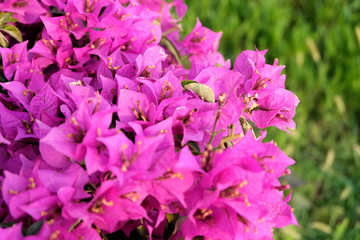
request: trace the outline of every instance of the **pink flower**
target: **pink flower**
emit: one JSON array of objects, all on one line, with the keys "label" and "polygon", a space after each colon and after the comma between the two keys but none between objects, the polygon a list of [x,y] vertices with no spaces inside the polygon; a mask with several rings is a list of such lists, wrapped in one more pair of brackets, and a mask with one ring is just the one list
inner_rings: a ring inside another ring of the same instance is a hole
[{"label": "pink flower", "polygon": [[21,232],[22,226],[22,222],[15,224],[9,228],[0,228],[0,232],[1,236],[5,239],[23,239],[22,230]]},{"label": "pink flower", "polygon": [[42,16],[46,14],[48,10],[44,8],[42,4],[35,0],[6,0],[2,3],[0,3],[0,9],[5,12],[10,12],[14,13],[14,17],[19,20],[19,22],[26,24],[30,24],[35,23],[40,21],[39,17]]},{"label": "pink flower", "polygon": [[[182,0],[165,1],[133,0],[90,0],[48,1],[21,0],[0,2],[0,9],[13,13],[20,21],[25,39],[32,35],[29,45],[34,47],[27,51],[28,41],[0,49],[6,81],[1,83],[0,102],[0,220],[15,222],[12,227],[0,230],[0,235],[10,239],[85,239],[96,240],[116,236],[162,238],[190,240],[197,237],[208,239],[272,239],[272,228],[298,223],[289,205],[290,195],[284,198],[284,190],[291,187],[286,184],[282,186],[278,178],[291,172],[286,168],[295,162],[288,157],[272,142],[263,142],[266,132],[257,138],[245,120],[251,121],[259,128],[275,126],[286,131],[295,127],[293,119],[299,99],[284,87],[285,76],[281,74],[284,66],[279,66],[276,59],[273,64],[265,64],[265,51],[244,51],[237,57],[232,70],[230,60],[226,60],[217,50],[222,33],[216,33],[203,26],[198,18],[194,30],[180,41],[181,20],[187,8]],[[28,224],[44,223],[34,231]]]},{"label": "pink flower", "polygon": [[184,39],[182,44],[186,48],[189,53],[198,54],[205,54],[209,52],[210,51],[216,51],[218,47],[219,42],[222,35],[222,32],[216,33],[205,27],[203,27],[199,19],[197,19],[197,21],[193,31],[187,36]]},{"label": "pink flower", "polygon": [[66,214],[76,219],[81,218],[87,226],[91,226],[92,223],[99,228],[108,232],[113,232],[119,229],[117,226],[120,222],[127,221],[131,219],[136,220],[134,219],[146,218],[146,212],[139,204],[142,200],[144,196],[143,196],[142,192],[138,192],[136,186],[128,183],[127,187],[119,188],[115,181],[108,181],[102,183],[101,187],[97,191],[92,201],[88,203],[76,204],[66,207]]},{"label": "pink flower", "polygon": [[[81,102],[78,110],[63,124],[58,127],[52,128],[50,132],[45,137],[40,140],[40,150],[45,161],[52,166],[61,168],[67,166],[70,162],[67,157],[77,161],[82,161],[86,153],[86,146],[90,143],[82,142],[97,134],[98,129],[107,129],[111,122],[111,118],[113,110],[107,109],[106,111],[102,111],[102,101],[99,95],[97,100],[93,100],[91,103],[95,102],[95,104],[91,104],[87,101],[83,101]],[[97,125],[100,121],[101,125]],[[105,103],[105,108],[107,108]]]},{"label": "pink flower", "polygon": [[259,110],[252,111],[251,116],[252,121],[260,128],[264,128],[270,126],[275,126],[285,131],[289,131],[286,128],[295,129],[296,126],[295,123],[292,119],[295,114],[295,110],[300,100],[291,92],[284,89],[280,88],[275,90],[265,92],[258,96],[257,102]]},{"label": "pink flower", "polygon": [[9,80],[11,79],[14,73],[18,68],[25,69],[29,71],[30,64],[27,57],[28,57],[27,48],[28,41],[24,41],[24,42],[16,44],[9,49],[10,48],[1,48],[0,46],[0,53],[2,57],[2,64],[4,69],[4,73],[5,77]]}]

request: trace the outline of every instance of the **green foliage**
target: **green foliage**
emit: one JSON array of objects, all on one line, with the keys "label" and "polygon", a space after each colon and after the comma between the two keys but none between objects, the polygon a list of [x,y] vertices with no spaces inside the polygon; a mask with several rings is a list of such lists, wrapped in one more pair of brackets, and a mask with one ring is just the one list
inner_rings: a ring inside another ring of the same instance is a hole
[{"label": "green foliage", "polygon": [[167,37],[163,36],[160,42],[160,44],[164,46],[167,49],[169,49],[169,52],[175,57],[178,62],[178,63],[182,64],[181,63],[180,55],[178,51],[174,45],[172,43]]},{"label": "green foliage", "polygon": [[26,231],[26,232],[25,236],[36,235],[40,232],[41,229],[43,224],[43,220],[40,220],[36,222],[29,226],[29,227]]},{"label": "green foliage", "polygon": [[188,84],[193,83],[198,83],[196,81],[190,80],[184,80],[180,82],[182,83],[181,84],[183,88]]},{"label": "green foliage", "polygon": [[14,225],[16,222],[15,222],[9,221],[11,222],[6,222],[0,223],[0,228],[8,228]]},{"label": "green foliage", "polygon": [[207,85],[195,82],[196,83],[189,83],[184,86],[185,91],[190,89],[202,99],[207,102],[215,102],[215,100],[214,91],[208,86]]},{"label": "green foliage", "polygon": [[3,47],[7,47],[9,43],[8,41],[2,32],[3,32],[9,35],[15,39],[19,42],[21,42],[23,41],[21,33],[18,28],[10,24],[17,22],[17,18],[16,20],[12,15],[12,13],[6,12],[0,12],[0,46]]},{"label": "green foliage", "polygon": [[237,55],[243,50],[256,47],[260,50],[269,49],[266,57],[269,64],[277,57],[280,63],[286,65],[285,71],[287,88],[296,94],[301,101],[295,117],[297,128],[295,134],[290,135],[277,129],[269,129],[267,140],[274,138],[280,147],[297,161],[289,178],[285,179],[294,189],[292,203],[301,228],[291,226],[276,232],[277,239],[360,239],[360,201],[360,188],[359,184],[360,174],[360,123],[360,0],[319,0],[315,1],[301,0],[294,1],[282,0],[259,0],[249,1],[233,0],[211,1],[206,0],[186,1],[189,7],[183,23],[184,33],[190,33],[198,16],[203,24],[217,32],[222,30],[223,34],[219,49],[225,57],[234,61]]}]

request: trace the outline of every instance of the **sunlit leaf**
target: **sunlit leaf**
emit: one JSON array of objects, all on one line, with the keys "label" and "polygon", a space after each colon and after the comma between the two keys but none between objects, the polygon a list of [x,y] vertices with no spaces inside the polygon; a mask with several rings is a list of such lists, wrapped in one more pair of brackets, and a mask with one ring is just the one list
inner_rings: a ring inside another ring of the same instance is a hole
[{"label": "sunlit leaf", "polygon": [[181,81],[181,84],[184,89],[185,85],[192,83],[198,83],[196,81],[190,80],[185,80]]},{"label": "sunlit leaf", "polygon": [[196,94],[205,101],[210,102],[215,102],[215,99],[214,92],[211,88],[204,84],[199,83],[195,82],[197,83],[191,83],[184,86],[185,90],[191,89]]},{"label": "sunlit leaf", "polygon": [[0,32],[0,43],[1,47],[6,48],[7,47],[9,43],[5,36]]},{"label": "sunlit leaf", "polygon": [[175,58],[178,63],[182,65],[181,56],[177,49],[176,48],[173,44],[168,38],[163,36],[160,41],[160,44],[165,47],[165,48],[169,50],[169,51]]},{"label": "sunlit leaf", "polygon": [[240,123],[244,133],[246,134],[249,130],[251,130],[254,137],[256,137],[255,133],[254,133],[253,129],[250,124],[246,121],[246,119],[242,116],[240,119]]},{"label": "sunlit leaf", "polygon": [[19,21],[11,15],[13,15],[13,13],[7,12],[0,12],[0,26],[6,23],[13,23]]},{"label": "sunlit leaf", "polygon": [[17,27],[7,24],[5,24],[5,26],[4,24],[0,30],[7,33],[8,34],[12,37],[16,39],[18,42],[22,42],[23,41],[22,36],[20,31]]},{"label": "sunlit leaf", "polygon": [[345,236],[344,236],[348,228],[348,226],[350,222],[348,218],[345,218],[340,224],[339,223],[335,229],[335,231],[333,237],[334,240],[346,239]]}]

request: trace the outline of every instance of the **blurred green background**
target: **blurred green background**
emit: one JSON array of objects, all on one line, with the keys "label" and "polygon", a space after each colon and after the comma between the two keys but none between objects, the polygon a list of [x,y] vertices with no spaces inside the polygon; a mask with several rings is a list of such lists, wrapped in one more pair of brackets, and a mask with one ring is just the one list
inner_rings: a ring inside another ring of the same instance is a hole
[{"label": "blurred green background", "polygon": [[291,135],[276,129],[270,129],[267,140],[274,138],[280,148],[297,161],[291,169],[293,173],[286,181],[292,185],[293,195],[291,203],[301,227],[289,226],[276,232],[276,239],[315,239],[360,240],[360,85],[360,0],[253,0],[249,1],[241,0],[187,0],[186,2],[189,8],[183,22],[184,33],[190,33],[198,16],[204,25],[217,32],[222,30],[223,34],[219,49],[224,56],[231,59],[232,63],[240,52],[246,49],[254,50],[254,44],[259,50],[270,49],[266,55],[267,63],[272,63],[275,58],[279,58],[279,63],[286,66],[284,73],[287,75],[286,87],[297,95],[301,102],[297,109],[295,120],[298,126],[295,134]]}]

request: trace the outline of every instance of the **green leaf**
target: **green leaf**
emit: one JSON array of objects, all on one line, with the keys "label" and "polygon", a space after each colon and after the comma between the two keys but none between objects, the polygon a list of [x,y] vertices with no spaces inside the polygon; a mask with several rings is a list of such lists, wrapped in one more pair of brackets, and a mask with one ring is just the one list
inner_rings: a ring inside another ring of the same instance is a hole
[{"label": "green leaf", "polygon": [[191,63],[189,59],[189,55],[182,55],[181,58],[182,63],[184,68],[186,69],[190,69],[191,67]]},{"label": "green leaf", "polygon": [[165,48],[169,50],[169,51],[175,58],[179,64],[183,65],[182,61],[181,60],[181,56],[177,49],[176,48],[173,44],[167,37],[163,36],[160,41],[160,44],[164,46]]},{"label": "green leaf", "polygon": [[345,239],[345,236],[344,236],[347,230],[349,229],[348,226],[350,222],[348,218],[345,218],[341,223],[336,226],[334,236],[333,234],[333,239],[336,240]]},{"label": "green leaf", "polygon": [[3,67],[1,64],[0,69],[0,82],[9,82],[9,79],[8,81],[4,75],[3,68]]},{"label": "green leaf", "polygon": [[141,237],[141,239],[149,239],[146,237],[148,234],[148,233],[145,227],[141,225],[142,226],[137,227],[137,231],[138,233]]},{"label": "green leaf", "polygon": [[196,81],[190,80],[185,80],[181,81],[181,84],[184,89],[185,85],[192,83],[198,83]]},{"label": "green leaf", "polygon": [[7,24],[5,24],[5,26],[4,24],[0,30],[7,33],[8,34],[12,37],[16,39],[18,42],[22,42],[23,41],[22,36],[20,31],[17,27]]},{"label": "green leaf", "polygon": [[170,222],[176,219],[177,215],[175,214],[166,213],[166,216],[167,222]]},{"label": "green leaf", "polygon": [[103,31],[107,28],[102,28],[94,27],[92,29],[96,31]]},{"label": "green leaf", "polygon": [[43,220],[40,220],[34,223],[28,228],[26,232],[26,236],[33,235],[34,235],[38,234],[41,229],[43,224]]},{"label": "green leaf", "polygon": [[16,222],[13,222],[12,221],[8,222],[0,223],[0,227],[3,228],[8,228],[14,225]]},{"label": "green leaf", "polygon": [[184,86],[185,90],[191,89],[196,94],[205,101],[210,102],[215,102],[215,100],[214,91],[208,86],[204,84],[199,83],[195,82],[197,83],[191,83],[187,84]]},{"label": "green leaf", "polygon": [[200,155],[201,153],[201,151],[197,143],[193,141],[189,141],[188,143],[187,141],[187,146],[188,144],[189,148],[194,155]]},{"label": "green leaf", "polygon": [[1,47],[6,48],[7,47],[9,43],[5,36],[0,32],[0,43]]},{"label": "green leaf", "polygon": [[13,23],[19,21],[11,15],[13,15],[13,13],[7,12],[0,12],[0,26],[6,23]]},{"label": "green leaf", "polygon": [[60,11],[58,8],[54,8],[49,11],[52,15],[53,16],[64,16],[65,15],[65,11],[63,10]]}]

